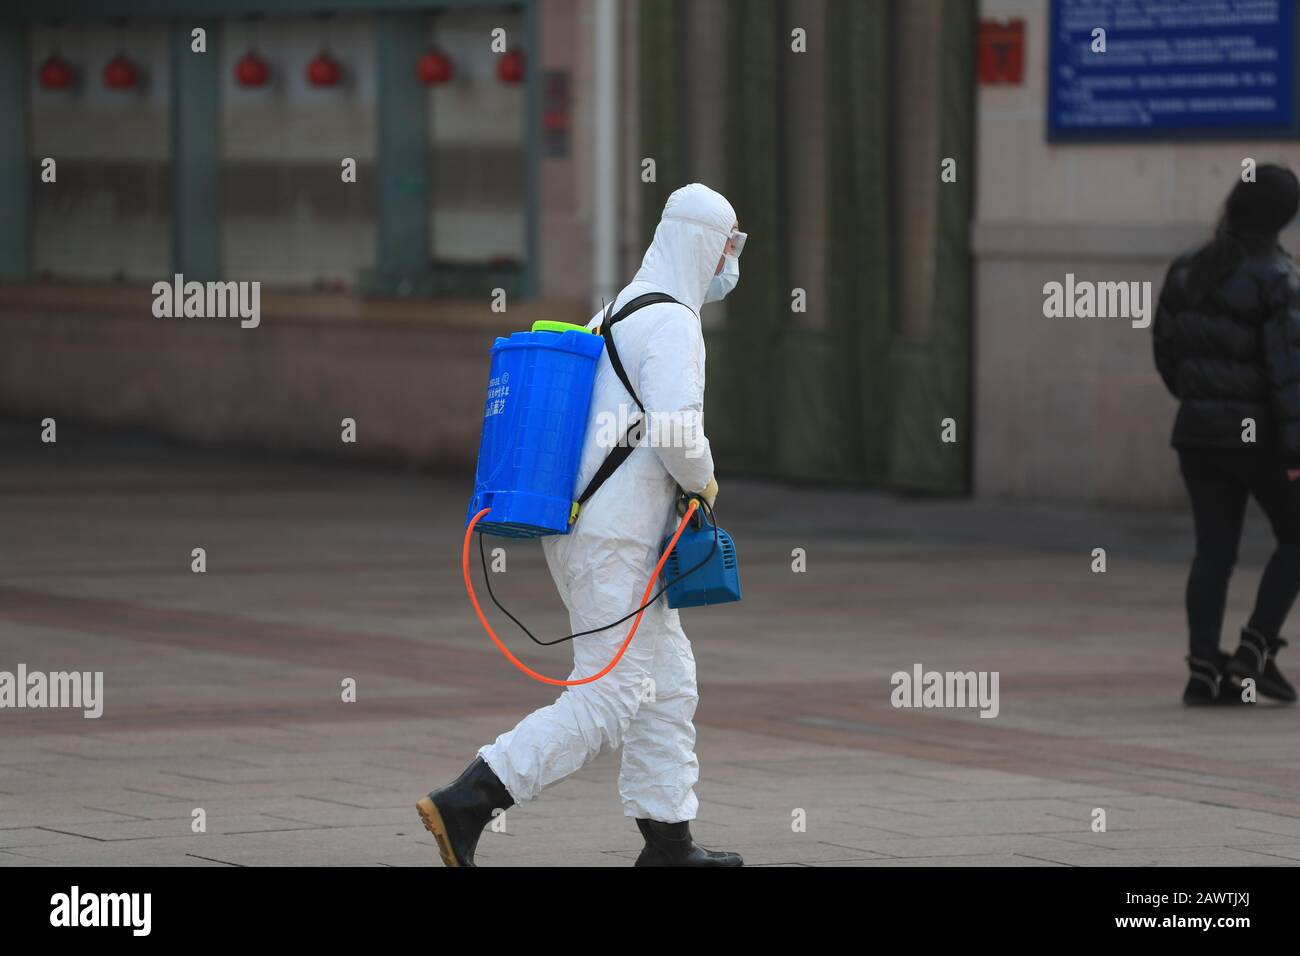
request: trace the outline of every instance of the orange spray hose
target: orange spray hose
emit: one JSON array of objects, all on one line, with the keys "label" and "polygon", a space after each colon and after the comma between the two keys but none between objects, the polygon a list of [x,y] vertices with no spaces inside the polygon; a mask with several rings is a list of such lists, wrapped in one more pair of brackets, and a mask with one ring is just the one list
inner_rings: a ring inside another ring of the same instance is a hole
[{"label": "orange spray hose", "polygon": [[472,517],[467,527],[462,550],[462,569],[467,592],[479,621],[502,654],[519,670],[538,681],[555,686],[575,686],[594,682],[607,674],[616,666],[628,647],[639,625],[655,583],[658,579],[665,563],[698,506],[698,502],[692,499],[668,545],[655,567],[640,602],[642,606],[620,648],[608,664],[596,674],[579,679],[563,680],[548,677],[533,670],[517,658],[499,638],[487,620],[480,606],[473,588],[470,570],[470,543],[477,522],[489,512],[491,508],[484,508]]}]

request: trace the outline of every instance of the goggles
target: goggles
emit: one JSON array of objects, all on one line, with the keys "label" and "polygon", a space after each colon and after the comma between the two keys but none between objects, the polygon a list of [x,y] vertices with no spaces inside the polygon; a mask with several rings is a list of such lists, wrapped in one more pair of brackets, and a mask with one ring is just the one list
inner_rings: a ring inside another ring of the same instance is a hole
[{"label": "goggles", "polygon": [[[724,249],[724,255],[739,257],[747,239],[747,233],[737,230],[729,233]],[[717,230],[716,226],[702,220],[687,216],[666,213],[662,218],[691,223],[710,229]]]}]

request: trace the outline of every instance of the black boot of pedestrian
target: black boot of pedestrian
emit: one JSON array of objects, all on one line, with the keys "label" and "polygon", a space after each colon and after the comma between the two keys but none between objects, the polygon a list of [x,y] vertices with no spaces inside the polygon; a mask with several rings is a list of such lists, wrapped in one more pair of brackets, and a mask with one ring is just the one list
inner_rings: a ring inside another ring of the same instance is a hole
[{"label": "black boot of pedestrian", "polygon": [[646,841],[645,846],[634,864],[639,867],[743,867],[743,860],[739,854],[731,852],[706,850],[693,842],[688,822],[664,823],[647,819],[638,818],[636,822]]},{"label": "black boot of pedestrian", "polygon": [[1286,702],[1295,702],[1297,698],[1296,690],[1281,673],[1276,664],[1276,653],[1288,643],[1280,637],[1268,638],[1249,626],[1242,629],[1241,643],[1228,663],[1228,672],[1239,678],[1250,678],[1254,680],[1260,695]]},{"label": "black boot of pedestrian", "polygon": [[477,757],[453,784],[431,792],[416,803],[417,810],[425,827],[435,836],[443,863],[449,867],[475,867],[474,853],[483,829],[493,819],[493,810],[503,810],[513,805],[514,801],[504,786],[482,757]]},{"label": "black boot of pedestrian", "polygon": [[1240,686],[1234,683],[1227,671],[1230,656],[1220,651],[1212,661],[1190,656],[1186,657],[1191,673],[1183,695],[1183,703],[1188,706],[1229,706],[1246,704],[1242,699]]}]

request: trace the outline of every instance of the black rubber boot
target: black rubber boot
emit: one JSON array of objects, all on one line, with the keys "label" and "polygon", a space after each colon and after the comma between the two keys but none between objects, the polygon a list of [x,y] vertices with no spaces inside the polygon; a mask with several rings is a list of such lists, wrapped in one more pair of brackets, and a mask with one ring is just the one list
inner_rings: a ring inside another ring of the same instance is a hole
[{"label": "black rubber boot", "polygon": [[1248,626],[1242,629],[1240,644],[1227,665],[1228,672],[1236,677],[1254,679],[1259,695],[1286,702],[1294,702],[1298,699],[1295,689],[1281,673],[1276,664],[1276,653],[1288,643],[1280,637],[1268,638]]},{"label": "black rubber boot", "polygon": [[646,841],[646,845],[636,860],[635,867],[743,867],[743,860],[739,854],[731,852],[706,850],[693,842],[688,822],[666,823],[639,818],[635,821]]},{"label": "black rubber boot", "polygon": [[503,810],[513,805],[514,801],[504,786],[482,757],[477,757],[453,784],[431,792],[416,803],[417,810],[425,827],[435,836],[443,863],[449,867],[475,867],[474,853],[483,829],[493,819],[493,810]]},{"label": "black rubber boot", "polygon": [[1242,688],[1232,680],[1227,671],[1229,660],[1227,653],[1219,652],[1213,662],[1190,656],[1186,658],[1191,674],[1183,695],[1183,703],[1188,706],[1230,706],[1247,704],[1241,697]]}]

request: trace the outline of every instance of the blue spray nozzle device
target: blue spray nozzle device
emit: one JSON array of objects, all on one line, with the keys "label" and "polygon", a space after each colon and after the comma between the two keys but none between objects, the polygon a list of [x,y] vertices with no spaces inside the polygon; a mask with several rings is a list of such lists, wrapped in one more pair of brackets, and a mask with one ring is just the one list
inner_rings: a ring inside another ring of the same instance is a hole
[{"label": "blue spray nozzle device", "polygon": [[[675,609],[733,602],[742,599],[737,555],[732,537],[718,526],[711,510],[701,501],[701,507],[681,536],[664,565],[662,578],[667,584],[666,593],[669,607]],[[662,547],[666,548],[671,538],[665,538]]]}]

